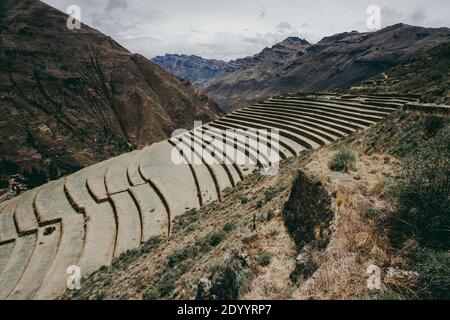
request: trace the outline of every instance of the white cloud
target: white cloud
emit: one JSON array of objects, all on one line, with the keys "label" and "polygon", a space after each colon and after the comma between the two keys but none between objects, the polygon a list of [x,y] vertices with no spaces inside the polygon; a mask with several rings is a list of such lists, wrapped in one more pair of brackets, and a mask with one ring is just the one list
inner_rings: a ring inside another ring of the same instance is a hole
[{"label": "white cloud", "polygon": [[127,0],[110,0],[108,4],[104,10],[108,12],[111,11],[115,9],[119,9],[126,10],[128,6]]},{"label": "white cloud", "polygon": [[[77,4],[82,10],[81,20],[113,38],[131,51],[140,53],[148,57],[169,53],[178,53],[195,54],[211,58],[227,60],[255,54],[267,46],[271,46],[289,36],[299,36],[311,42],[318,42],[322,37],[345,31],[356,30],[363,32],[367,31],[365,22],[367,17],[366,10],[368,6],[374,4],[373,0],[276,0],[229,0],[225,1],[213,0],[95,0],[43,0],[64,12],[70,4]],[[429,0],[425,2],[418,0],[377,0],[376,4],[383,8],[382,12],[383,26],[399,22],[431,27],[450,26],[450,0]]]}]

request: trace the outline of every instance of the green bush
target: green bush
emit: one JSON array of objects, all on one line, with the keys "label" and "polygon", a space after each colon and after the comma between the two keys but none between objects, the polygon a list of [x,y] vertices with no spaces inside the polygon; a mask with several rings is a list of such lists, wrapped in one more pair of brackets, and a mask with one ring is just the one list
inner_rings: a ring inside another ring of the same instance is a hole
[{"label": "green bush", "polygon": [[177,217],[174,222],[174,232],[176,232],[187,227],[192,228],[192,224],[196,222],[198,222],[199,216],[199,212],[194,208]]},{"label": "green bush", "polygon": [[269,187],[269,188],[265,190],[264,199],[266,203],[270,201],[278,194],[283,190],[279,187]]},{"label": "green bush", "polygon": [[279,231],[277,227],[275,226],[271,226],[269,231],[269,235],[271,238],[275,238],[279,233]]},{"label": "green bush", "polygon": [[[245,284],[248,278],[249,273],[247,261],[237,252],[233,251],[227,259],[223,262],[214,266],[212,271],[213,275],[211,281],[211,287],[209,291],[206,295],[201,297],[203,299],[220,300],[234,300],[238,299],[243,290]],[[197,293],[197,299],[201,298]]]},{"label": "green bush", "polygon": [[239,196],[239,201],[243,204],[247,204],[248,202],[248,197],[246,195],[243,195]]},{"label": "green bush", "polygon": [[225,233],[221,230],[219,230],[212,233],[208,236],[208,242],[212,247],[216,246],[222,241],[225,236]]},{"label": "green bush", "polygon": [[232,231],[235,227],[235,225],[233,224],[234,223],[229,221],[225,223],[222,228],[223,231],[228,232]]},{"label": "green bush", "polygon": [[357,158],[355,152],[350,149],[344,145],[339,145],[338,149],[332,156],[329,162],[329,168],[334,171],[347,172],[351,169],[354,169],[356,164]]},{"label": "green bush", "polygon": [[450,250],[450,128],[429,140],[428,143],[403,159],[401,169],[394,179],[394,182],[389,189],[389,193],[393,196],[397,204],[397,214],[391,227],[393,240],[401,243],[411,238],[416,239],[423,246],[435,249]]},{"label": "green bush", "polygon": [[261,254],[259,258],[259,262],[261,266],[268,266],[270,263],[273,256],[273,254],[269,252],[265,252]]},{"label": "green bush", "polygon": [[191,257],[195,257],[198,253],[198,250],[196,246],[190,245],[188,245],[180,249],[174,251],[168,258],[167,266],[172,268],[181,262]]},{"label": "green bush", "polygon": [[214,231],[202,238],[197,240],[195,244],[195,245],[199,252],[205,253],[206,252],[210,251],[212,248],[216,246],[225,238],[226,234],[224,230],[220,230]]},{"label": "green bush", "polygon": [[149,288],[143,295],[143,299],[146,300],[157,300],[161,295],[158,289],[159,288]]}]

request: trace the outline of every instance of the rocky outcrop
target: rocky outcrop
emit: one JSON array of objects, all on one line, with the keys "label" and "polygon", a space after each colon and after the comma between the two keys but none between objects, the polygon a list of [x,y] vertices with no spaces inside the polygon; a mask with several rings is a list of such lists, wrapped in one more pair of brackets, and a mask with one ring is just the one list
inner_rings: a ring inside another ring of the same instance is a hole
[{"label": "rocky outcrop", "polygon": [[354,84],[368,79],[405,61],[419,53],[443,43],[450,41],[450,30],[446,28],[432,29],[398,24],[383,29],[376,32],[362,33],[355,31],[338,34],[324,38],[316,44],[311,45],[296,38],[290,38],[271,48],[267,48],[253,58],[253,62],[235,72],[213,78],[202,85],[205,91],[225,109],[236,108],[276,94],[297,91],[320,91],[338,88],[347,88]]},{"label": "rocky outcrop", "polygon": [[194,119],[206,121],[214,119],[220,111],[215,103],[199,90],[139,55],[131,53],[107,36],[83,24],[80,29],[69,30],[66,25],[67,15],[37,0],[7,0],[0,3],[0,157],[20,166],[20,171],[30,167],[45,168],[52,166],[59,176],[127,151],[139,145],[145,145],[165,139],[177,128],[192,128]]},{"label": "rocky outcrop", "polygon": [[294,273],[308,277],[313,274],[320,264],[320,254],[326,247],[330,240],[332,232],[332,221],[337,210],[334,200],[328,192],[319,181],[316,181],[310,177],[303,171],[299,171],[298,175],[292,187],[289,199],[285,204],[283,210],[283,216],[286,227],[296,243],[299,253],[297,261],[296,269]]}]

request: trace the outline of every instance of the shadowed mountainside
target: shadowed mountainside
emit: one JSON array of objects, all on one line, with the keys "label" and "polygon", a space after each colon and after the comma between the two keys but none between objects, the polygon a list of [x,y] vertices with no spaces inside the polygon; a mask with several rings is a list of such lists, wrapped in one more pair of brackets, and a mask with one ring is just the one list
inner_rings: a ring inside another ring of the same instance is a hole
[{"label": "shadowed mountainside", "polygon": [[83,24],[80,30],[69,30],[66,26],[67,15],[39,1],[31,0],[0,1],[0,157],[7,160],[11,167],[19,166],[19,170],[34,168],[47,170],[51,166],[54,175],[66,174],[85,166],[127,151],[139,145],[146,145],[167,138],[175,128],[192,128],[194,119],[206,121],[213,119],[220,113],[218,106],[197,88],[180,79],[138,54],[132,54],[109,37]]}]

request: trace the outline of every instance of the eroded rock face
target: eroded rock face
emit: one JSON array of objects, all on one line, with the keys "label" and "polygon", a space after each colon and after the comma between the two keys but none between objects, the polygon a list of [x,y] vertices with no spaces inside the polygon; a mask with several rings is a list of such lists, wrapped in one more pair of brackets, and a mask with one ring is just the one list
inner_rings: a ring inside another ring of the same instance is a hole
[{"label": "eroded rock face", "polygon": [[372,33],[347,32],[324,38],[316,44],[312,45],[294,38],[290,38],[271,48],[267,48],[253,57],[252,62],[235,72],[215,77],[203,84],[205,91],[224,109],[235,108],[276,94],[298,91],[319,91],[351,86],[356,83],[366,80],[405,61],[419,53],[443,43],[450,41],[450,29],[446,28],[433,29],[397,24]]},{"label": "eroded rock face", "polygon": [[175,128],[192,128],[194,119],[206,121],[213,119],[220,112],[216,104],[198,89],[137,54],[132,54],[109,37],[83,24],[80,30],[69,30],[66,26],[67,15],[39,1],[29,0],[7,0],[0,3],[0,157],[17,164],[22,168],[45,167],[52,163],[57,166],[60,174],[64,174],[123,152],[137,145],[144,145],[167,138]]}]

